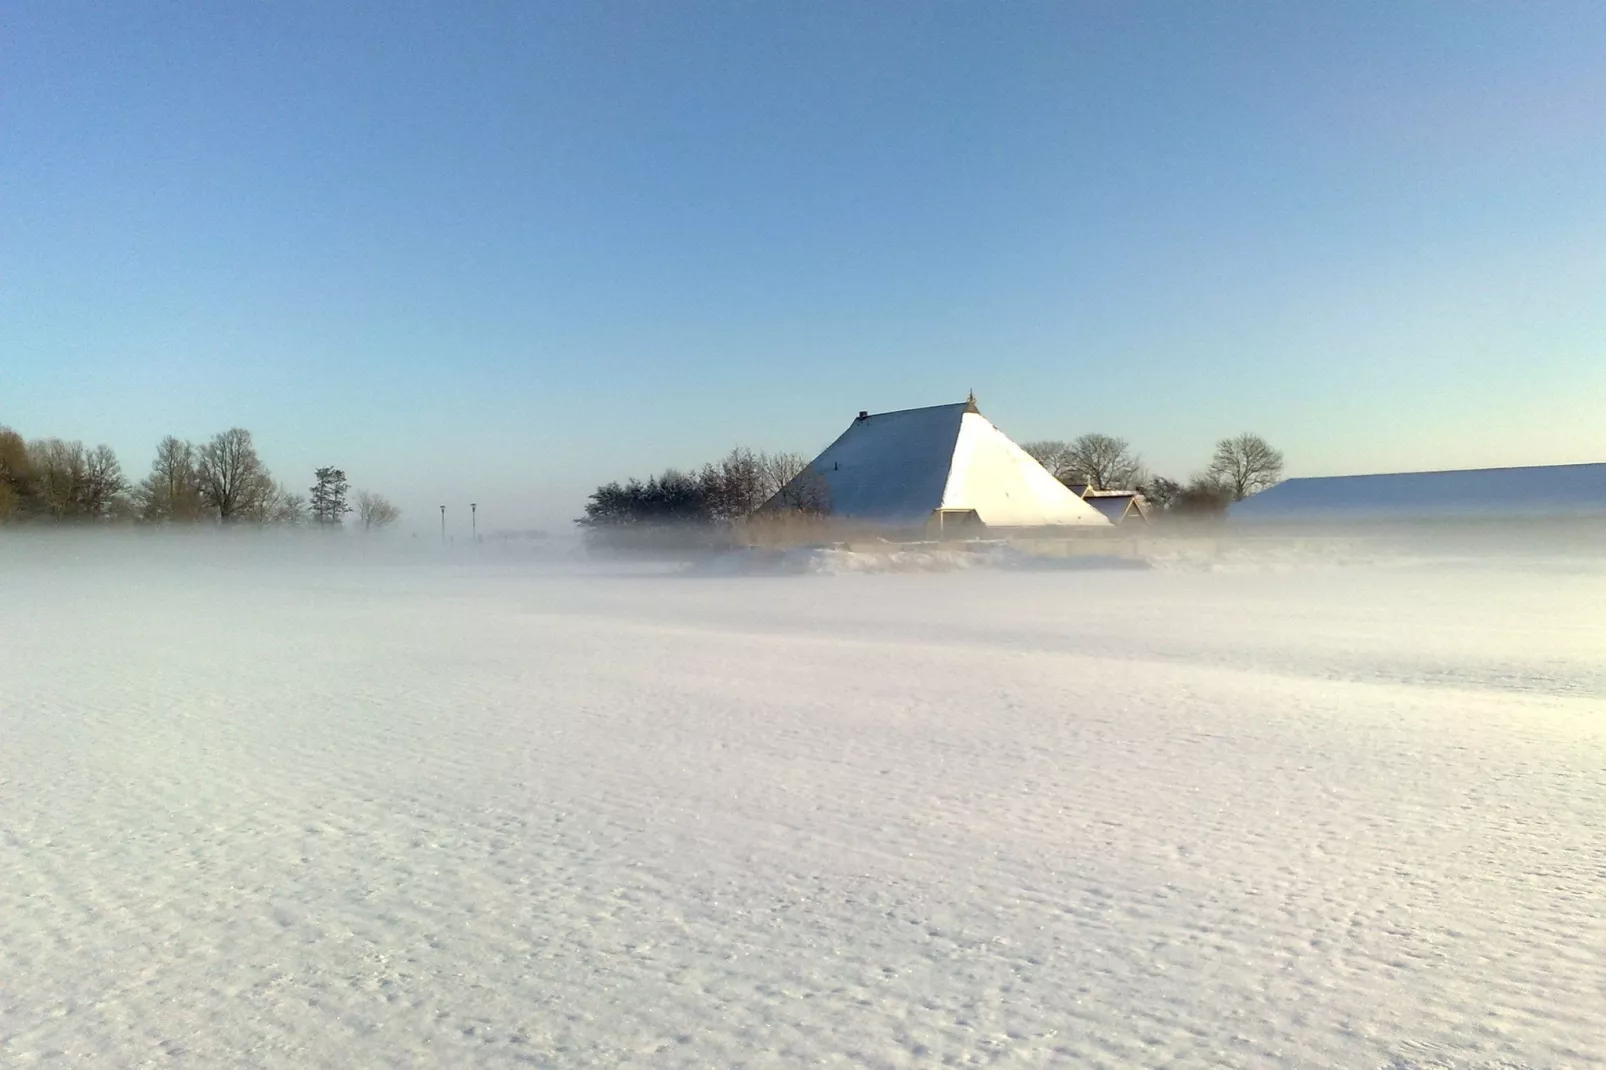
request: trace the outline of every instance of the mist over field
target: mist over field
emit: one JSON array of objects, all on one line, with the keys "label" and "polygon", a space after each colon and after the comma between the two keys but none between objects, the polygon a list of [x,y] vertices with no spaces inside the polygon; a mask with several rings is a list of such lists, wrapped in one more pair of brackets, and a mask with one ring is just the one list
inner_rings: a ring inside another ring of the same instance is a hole
[{"label": "mist over field", "polygon": [[1606,1021],[1606,3],[642,3],[77,3],[7,0],[0,27],[0,1070],[1059,1068],[1102,1070],[1604,1070]]},{"label": "mist over field", "polygon": [[585,559],[560,548],[431,547],[414,540],[7,536],[0,555],[0,1064],[258,1066],[887,1066],[1580,1067],[1606,1064],[1606,926],[1599,895],[1606,831],[1606,557],[1583,528],[1564,533],[1157,539],[1137,547],[1146,568],[1018,568],[1018,561],[815,552],[785,576],[738,556],[724,569]]}]

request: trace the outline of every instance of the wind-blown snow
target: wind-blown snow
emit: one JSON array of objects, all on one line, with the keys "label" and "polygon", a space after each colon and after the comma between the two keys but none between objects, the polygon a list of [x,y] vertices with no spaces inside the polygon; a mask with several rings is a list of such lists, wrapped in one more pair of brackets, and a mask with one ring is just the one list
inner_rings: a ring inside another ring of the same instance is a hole
[{"label": "wind-blown snow", "polygon": [[1580,1067],[1606,1065],[1606,573],[1594,566],[1364,564],[1348,568],[705,577],[566,571],[526,564],[162,561],[114,564],[0,555],[0,1066],[751,1066]]}]

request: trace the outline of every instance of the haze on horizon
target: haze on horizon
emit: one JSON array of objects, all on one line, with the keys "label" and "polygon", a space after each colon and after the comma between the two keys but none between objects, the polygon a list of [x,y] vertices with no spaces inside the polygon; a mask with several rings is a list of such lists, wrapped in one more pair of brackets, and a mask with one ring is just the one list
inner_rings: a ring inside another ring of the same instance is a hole
[{"label": "haze on horizon", "polygon": [[1128,438],[1152,469],[1181,479],[1202,466],[1216,437],[1252,428],[1286,451],[1289,475],[1605,460],[1606,206],[1606,9],[1597,4],[1091,7],[1068,5],[485,4],[466,14],[441,5],[105,6],[23,2],[9,8],[0,307],[0,421],[27,435],[110,443],[136,480],[163,434],[200,440],[233,425],[251,429],[274,475],[299,486],[319,464],[338,464],[427,527],[439,502],[483,501],[492,527],[561,526],[597,482],[712,459],[734,444],[814,454],[853,414],[980,397],[984,412],[1017,441],[1101,431]]}]

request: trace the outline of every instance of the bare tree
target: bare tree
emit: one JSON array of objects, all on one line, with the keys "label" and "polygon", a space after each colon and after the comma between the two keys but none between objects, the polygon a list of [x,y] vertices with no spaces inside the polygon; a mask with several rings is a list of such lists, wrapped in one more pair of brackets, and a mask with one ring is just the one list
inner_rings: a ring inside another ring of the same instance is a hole
[{"label": "bare tree", "polygon": [[104,518],[111,514],[128,486],[115,453],[109,446],[102,444],[85,453],[84,470],[84,481],[78,505],[82,514],[94,518]]},{"label": "bare tree", "polygon": [[126,487],[117,458],[109,446],[101,445],[87,451],[80,442],[46,438],[27,447],[31,487],[44,513],[58,519],[101,519],[109,515],[118,497]]},{"label": "bare tree", "polygon": [[203,502],[215,510],[220,521],[226,524],[248,517],[260,510],[265,500],[274,493],[275,485],[255,450],[250,431],[234,428],[218,435],[198,451],[197,466],[198,484]]},{"label": "bare tree", "polygon": [[1207,473],[1209,477],[1229,490],[1233,501],[1239,501],[1281,481],[1284,461],[1283,454],[1257,435],[1248,432],[1219,441]]},{"label": "bare tree", "polygon": [[738,521],[756,512],[798,477],[807,467],[807,458],[791,453],[769,453],[737,446],[717,465],[706,466],[699,477],[704,496],[704,504],[712,520],[728,523]]},{"label": "bare tree", "polygon": [[271,483],[268,491],[240,514],[240,518],[262,526],[275,525],[289,527],[300,527],[307,519],[307,499],[282,483]]},{"label": "bare tree", "polygon": [[30,445],[26,449],[30,490],[41,512],[57,519],[100,518],[107,516],[114,501],[125,486],[115,454],[105,445],[87,451],[80,442],[46,438]]},{"label": "bare tree", "polygon": [[178,522],[199,520],[203,507],[197,468],[196,448],[190,443],[169,435],[159,442],[150,473],[134,490],[134,498],[140,517],[149,522]]},{"label": "bare tree", "polygon": [[383,529],[398,520],[401,512],[397,507],[382,496],[373,492],[361,491],[357,496],[357,513],[362,527],[366,531]]},{"label": "bare tree", "polygon": [[832,512],[832,500],[829,483],[823,474],[815,469],[811,463],[806,465],[774,495],[768,501],[766,511],[785,513],[798,513],[816,516],[826,516]]},{"label": "bare tree", "polygon": [[82,443],[53,439],[36,440],[27,447],[33,490],[40,512],[58,520],[74,514],[85,483],[85,459]]},{"label": "bare tree", "polygon": [[763,498],[766,501],[772,498],[807,469],[809,463],[808,458],[800,454],[784,452],[772,453],[759,452],[756,456],[759,465]]},{"label": "bare tree", "polygon": [[1051,474],[1059,478],[1068,468],[1072,455],[1072,448],[1070,444],[1060,440],[1040,440],[1026,443],[1021,447],[1025,452],[1036,460]]},{"label": "bare tree", "polygon": [[1079,437],[1069,445],[1069,453],[1061,470],[1055,473],[1062,481],[1085,483],[1095,490],[1131,489],[1141,480],[1142,466],[1140,460],[1131,450],[1126,440],[1098,433],[1089,433]]},{"label": "bare tree", "polygon": [[757,452],[745,447],[736,447],[717,464],[706,465],[697,476],[702,508],[712,522],[728,524],[734,523],[754,514],[800,476],[809,464],[798,454]]},{"label": "bare tree", "polygon": [[307,498],[293,491],[287,485],[280,483],[273,496],[273,503],[271,511],[271,522],[292,527],[300,526],[307,521],[309,508]]}]

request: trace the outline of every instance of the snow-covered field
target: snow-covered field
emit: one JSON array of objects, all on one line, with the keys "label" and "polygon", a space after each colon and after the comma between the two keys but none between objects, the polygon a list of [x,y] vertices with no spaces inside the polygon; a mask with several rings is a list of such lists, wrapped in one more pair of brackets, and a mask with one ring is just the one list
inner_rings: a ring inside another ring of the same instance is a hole
[{"label": "snow-covered field", "polygon": [[683,575],[526,562],[113,551],[0,544],[0,1066],[594,1066],[1581,1067],[1606,1065],[1606,568],[1582,559],[1364,560],[1341,567],[1256,566],[1252,549],[1218,570],[1182,554],[1149,571],[1008,571],[777,576]]}]

